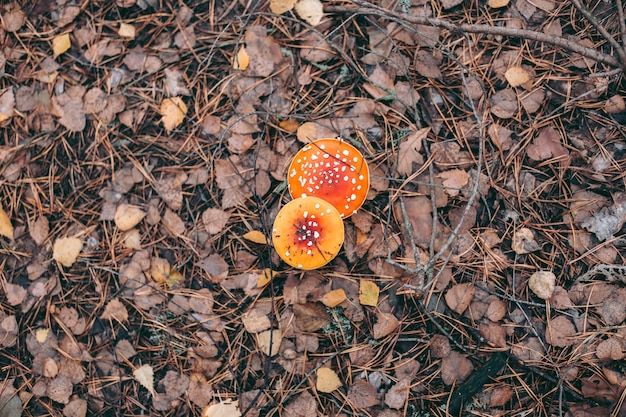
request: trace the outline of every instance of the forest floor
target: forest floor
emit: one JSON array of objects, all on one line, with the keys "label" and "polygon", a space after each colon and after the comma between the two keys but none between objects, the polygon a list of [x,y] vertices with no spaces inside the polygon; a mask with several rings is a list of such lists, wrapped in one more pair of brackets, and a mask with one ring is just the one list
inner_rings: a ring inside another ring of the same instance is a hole
[{"label": "forest floor", "polygon": [[[626,26],[622,1],[494,0],[378,0],[242,0],[186,1],[151,0],[83,1],[2,2],[0,18],[0,416],[175,415],[232,416],[626,416],[625,166],[626,162]],[[313,272],[294,269],[282,261],[271,244],[272,224],[280,208],[290,201],[286,168],[297,151],[310,140],[336,136],[360,149],[370,167],[371,185],[362,209],[343,221],[346,236],[338,257]]]}]

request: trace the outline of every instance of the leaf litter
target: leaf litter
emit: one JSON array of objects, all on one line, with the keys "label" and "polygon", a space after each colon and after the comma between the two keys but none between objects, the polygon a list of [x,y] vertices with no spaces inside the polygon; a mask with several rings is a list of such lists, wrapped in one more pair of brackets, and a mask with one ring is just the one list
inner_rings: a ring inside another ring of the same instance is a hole
[{"label": "leaf litter", "polygon": [[[410,15],[489,25],[502,13],[508,25],[560,37],[574,24],[575,5],[556,9],[553,2],[492,2],[480,14],[456,1],[444,1],[445,15],[429,5],[400,5],[400,16],[357,19],[357,3],[273,0],[259,9],[239,3],[181,6],[165,10],[150,0],[129,0],[104,5],[67,3],[1,7],[4,47],[0,55],[0,121],[7,133],[0,152],[2,199],[0,234],[3,238],[0,321],[0,345],[5,349],[7,378],[0,386],[0,402],[20,416],[51,412],[75,416],[114,411],[206,415],[333,415],[346,410],[389,417],[420,409],[436,415],[456,393],[485,416],[567,407],[576,415],[619,414],[624,384],[622,326],[625,319],[623,247],[623,87],[603,75],[598,60],[525,38],[498,37],[499,48],[479,37],[472,43],[434,26],[398,24]],[[340,255],[321,271],[294,272],[281,263],[266,239],[273,217],[287,200],[284,170],[303,142],[336,136],[357,146],[372,165],[372,187],[364,207],[344,224],[347,237]],[[576,45],[608,51],[601,35],[581,31]],[[510,350],[507,372],[486,367],[496,350]],[[490,372],[477,392],[463,391],[484,372]],[[600,17],[613,13],[610,5],[599,2],[592,9]],[[617,33],[619,25],[601,17],[609,33]],[[48,40],[34,34],[56,30]]]}]

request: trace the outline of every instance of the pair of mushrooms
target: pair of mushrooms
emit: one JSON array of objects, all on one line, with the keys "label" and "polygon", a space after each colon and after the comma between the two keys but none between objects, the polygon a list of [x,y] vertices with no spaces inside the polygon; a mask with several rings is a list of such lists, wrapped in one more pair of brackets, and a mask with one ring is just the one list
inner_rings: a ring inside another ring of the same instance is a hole
[{"label": "pair of mushrooms", "polygon": [[301,269],[315,269],[327,264],[337,255],[343,243],[344,237],[343,219],[355,213],[362,205],[367,195],[369,187],[369,170],[363,155],[353,146],[337,138],[328,138],[314,141],[304,146],[294,157],[288,169],[288,187],[293,200],[286,204],[279,212],[274,222],[272,233],[273,244],[280,258],[293,267]]}]

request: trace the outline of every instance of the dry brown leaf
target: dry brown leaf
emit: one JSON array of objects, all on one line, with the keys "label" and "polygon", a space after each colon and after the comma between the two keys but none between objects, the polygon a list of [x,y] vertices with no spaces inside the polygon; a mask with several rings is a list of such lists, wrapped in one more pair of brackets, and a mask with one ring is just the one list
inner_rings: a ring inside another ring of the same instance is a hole
[{"label": "dry brown leaf", "polygon": [[379,294],[380,290],[378,286],[374,281],[366,280],[360,280],[359,295],[359,301],[361,305],[371,306],[375,307],[378,303]]},{"label": "dry brown leaf", "polygon": [[128,312],[125,306],[120,302],[118,298],[112,298],[107,304],[101,316],[101,319],[106,320],[114,320],[121,323],[124,322],[128,322]]},{"label": "dry brown leaf", "polygon": [[422,142],[426,137],[430,131],[430,127],[421,129],[406,136],[402,139],[399,145],[398,156],[398,161],[396,169],[399,175],[411,175],[414,171],[413,164],[422,165],[424,161],[421,153],[420,152],[422,148]]},{"label": "dry brown leaf", "polygon": [[202,216],[202,220],[205,227],[208,233],[212,235],[220,233],[224,228],[228,222],[231,215],[223,210],[215,208],[209,208],[203,212]]},{"label": "dry brown leaf", "polygon": [[441,63],[441,55],[436,59],[431,51],[425,49],[421,49],[417,51],[414,63],[416,71],[421,75],[428,78],[433,78],[438,79],[442,78],[442,74],[439,66]]},{"label": "dry brown leaf", "polygon": [[464,355],[455,351],[451,351],[448,355],[442,358],[441,367],[441,377],[445,385],[457,384],[462,382],[470,375],[474,368],[472,362]]},{"label": "dry brown leaf", "polygon": [[563,347],[572,346],[576,341],[575,336],[577,332],[573,324],[569,318],[565,316],[558,316],[548,321],[546,330],[545,339],[547,343],[554,346]]},{"label": "dry brown leaf", "polygon": [[[214,283],[219,283],[225,279],[228,275],[229,265],[220,255],[216,254],[211,254],[206,258],[197,263],[196,265],[203,269],[209,276],[209,279]],[[254,282],[255,288],[257,280],[255,278]]]},{"label": "dry brown leaf", "polygon": [[368,77],[368,82],[363,84],[363,88],[376,100],[393,97],[394,83],[392,79],[386,71],[381,66],[377,65]]},{"label": "dry brown leaf", "polygon": [[529,158],[535,161],[541,161],[552,158],[556,158],[562,160],[569,158],[569,152],[561,143],[561,135],[557,130],[551,127],[544,127],[539,132],[536,138],[534,139],[532,144],[527,147],[527,154]]},{"label": "dry brown leaf", "polygon": [[298,140],[302,143],[308,143],[317,139],[326,138],[331,138],[337,136],[337,133],[329,127],[329,125],[322,120],[314,122],[306,122],[298,127],[296,135]]},{"label": "dry brown leaf", "polygon": [[0,97],[0,124],[10,119],[14,114],[15,101],[15,97],[12,89],[7,89]]},{"label": "dry brown leaf", "polygon": [[239,402],[235,400],[228,399],[217,403],[211,404],[205,407],[202,411],[201,417],[241,417],[242,415],[239,409]]},{"label": "dry brown leaf", "polygon": [[491,112],[496,116],[500,118],[506,119],[511,118],[517,113],[518,109],[518,101],[517,96],[514,91],[510,88],[506,88],[506,89],[499,91],[491,97]]},{"label": "dry brown leaf", "polygon": [[341,288],[333,290],[323,295],[320,301],[328,307],[334,307],[340,304],[347,299],[345,291]]},{"label": "dry brown leaf", "polygon": [[527,254],[542,249],[539,245],[535,240],[534,233],[529,228],[522,227],[516,231],[513,237],[512,244],[512,249],[519,255],[523,254]]},{"label": "dry brown leaf", "polygon": [[292,306],[295,317],[295,322],[299,329],[306,332],[314,332],[320,329],[330,323],[330,316],[323,305],[310,302],[305,304],[295,304]]},{"label": "dry brown leaf", "polygon": [[181,209],[183,203],[182,186],[186,181],[188,177],[186,173],[182,170],[176,169],[170,173],[163,176],[163,177],[156,181],[155,188],[160,197],[163,199],[172,210],[177,211]]},{"label": "dry brown leaf", "polygon": [[69,88],[63,93],[52,98],[52,109],[54,113],[59,119],[59,123],[69,130],[71,132],[78,132],[83,131],[86,125],[86,118],[83,103],[83,97],[86,91],[85,87],[81,86],[74,86]]},{"label": "dry brown leaf", "polygon": [[547,300],[551,298],[554,292],[556,284],[556,278],[555,274],[550,271],[538,271],[533,273],[529,279],[528,285],[535,295],[542,299]]},{"label": "dry brown leaf", "polygon": [[449,308],[459,314],[462,314],[467,308],[471,302],[475,292],[475,288],[473,283],[464,283],[455,285],[448,290],[445,295],[445,301]]},{"label": "dry brown leaf", "polygon": [[376,324],[373,326],[373,330],[372,334],[374,339],[381,339],[389,335],[399,327],[400,323],[398,319],[391,313],[377,312],[376,316],[377,318]]},{"label": "dry brown leaf", "polygon": [[124,245],[128,248],[136,250],[141,250],[142,248],[141,241],[141,237],[140,233],[138,229],[132,229],[124,233],[123,239]]},{"label": "dry brown leaf", "polygon": [[613,95],[606,101],[603,108],[605,112],[611,114],[615,114],[620,113],[626,111],[626,102],[624,98],[620,95]]},{"label": "dry brown leaf", "polygon": [[163,224],[169,233],[175,237],[179,237],[183,236],[186,230],[185,224],[182,220],[178,214],[173,211],[168,207],[167,207],[162,217]]},{"label": "dry brown leaf", "polygon": [[171,98],[167,98],[162,101],[159,111],[162,117],[161,121],[168,132],[180,125],[183,121],[188,110],[186,105],[183,101],[181,97],[177,96]]},{"label": "dry brown leaf", "polygon": [[523,108],[525,109],[527,113],[532,114],[536,113],[541,107],[543,103],[545,96],[544,87],[539,87],[533,90],[522,92],[519,97]]},{"label": "dry brown leaf", "polygon": [[330,393],[338,389],[343,385],[335,371],[329,368],[325,367],[320,367],[316,372],[316,387],[317,391],[324,393]]},{"label": "dry brown leaf", "polygon": [[352,406],[359,408],[368,408],[373,406],[379,403],[375,387],[367,381],[363,380],[357,380],[354,384],[349,387],[347,396]]},{"label": "dry brown leaf", "polygon": [[618,338],[614,337],[611,337],[607,339],[602,341],[597,345],[596,350],[596,355],[598,359],[605,360],[611,360],[615,361],[620,360],[624,358],[624,352],[622,346],[622,344]]},{"label": "dry brown leaf", "polygon": [[2,24],[2,28],[7,32],[13,33],[18,31],[24,24],[26,20],[26,15],[22,10],[17,2],[11,2],[5,5],[1,20]]},{"label": "dry brown leaf", "polygon": [[14,306],[21,305],[28,292],[27,289],[19,285],[6,282],[3,283],[5,296],[7,301],[9,305]]},{"label": "dry brown leaf", "polygon": [[466,186],[469,180],[469,175],[466,171],[458,169],[447,170],[436,175],[436,177],[443,179],[443,185],[447,194],[453,197],[457,196],[460,192],[462,188]]},{"label": "dry brown leaf", "polygon": [[164,68],[165,77],[165,88],[169,96],[177,96],[181,95],[190,97],[191,93],[185,84],[181,70],[176,69]]},{"label": "dry brown leaf", "polygon": [[53,248],[53,259],[60,263],[63,267],[71,267],[75,262],[83,247],[83,243],[81,239],[74,237],[67,237],[65,238],[58,238],[55,242]]},{"label": "dry brown leaf", "polygon": [[384,402],[389,408],[398,410],[403,409],[406,405],[408,398],[410,390],[410,381],[406,380],[401,380],[396,383],[385,393]]},{"label": "dry brown leaf", "polygon": [[152,257],[149,272],[151,279],[155,282],[165,284],[171,271],[171,267],[168,261],[164,258],[156,257]]},{"label": "dry brown leaf", "polygon": [[324,15],[323,6],[320,0],[299,0],[295,5],[295,10],[298,16],[312,26],[317,26],[321,21]]}]

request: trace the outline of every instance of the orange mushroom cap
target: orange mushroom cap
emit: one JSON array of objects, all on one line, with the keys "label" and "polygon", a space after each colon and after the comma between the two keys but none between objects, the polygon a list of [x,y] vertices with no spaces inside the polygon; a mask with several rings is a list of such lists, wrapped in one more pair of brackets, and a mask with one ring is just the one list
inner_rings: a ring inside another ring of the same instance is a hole
[{"label": "orange mushroom cap", "polygon": [[342,219],[337,210],[328,202],[316,197],[295,198],[281,208],[275,220],[272,231],[272,240],[276,251],[283,261],[296,268],[303,269],[313,269],[321,267],[331,261],[340,250],[344,240],[344,228]]},{"label": "orange mushroom cap", "polygon": [[365,200],[369,187],[369,168],[362,154],[353,146],[337,138],[326,138],[317,140],[304,146],[294,157],[289,167],[288,174],[289,191],[293,198],[312,196],[321,198],[329,202],[338,210],[341,217],[345,218],[355,213],[361,206]]}]

